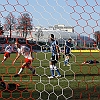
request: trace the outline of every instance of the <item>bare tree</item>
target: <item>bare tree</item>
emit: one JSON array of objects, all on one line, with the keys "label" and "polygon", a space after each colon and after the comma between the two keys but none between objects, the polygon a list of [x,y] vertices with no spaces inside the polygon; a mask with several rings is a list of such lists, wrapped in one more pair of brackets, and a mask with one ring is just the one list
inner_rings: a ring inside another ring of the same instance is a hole
[{"label": "bare tree", "polygon": [[44,35],[42,30],[43,29],[39,28],[35,35],[38,39],[38,42],[40,38]]},{"label": "bare tree", "polygon": [[1,24],[1,21],[0,24],[0,35],[3,35],[4,32],[3,27]]},{"label": "bare tree", "polygon": [[94,35],[95,41],[96,39],[97,45],[100,41],[100,31],[95,31]]},{"label": "bare tree", "polygon": [[21,16],[19,16],[18,21],[19,22],[18,25],[17,29],[24,31],[23,32],[23,37],[26,38],[28,34],[28,30],[29,31],[33,29],[32,20],[30,17],[31,16],[27,13],[25,13]]},{"label": "bare tree", "polygon": [[15,28],[16,24],[15,26],[16,22],[16,20],[13,14],[11,13],[9,13],[8,16],[7,16],[3,19],[5,20],[4,24],[5,22],[4,26],[4,30],[9,31],[10,31],[10,36],[11,38],[11,33],[12,35],[11,30],[17,29]]},{"label": "bare tree", "polygon": [[99,50],[100,48],[100,31],[95,31],[94,35],[95,41],[96,39],[96,45],[97,43]]}]

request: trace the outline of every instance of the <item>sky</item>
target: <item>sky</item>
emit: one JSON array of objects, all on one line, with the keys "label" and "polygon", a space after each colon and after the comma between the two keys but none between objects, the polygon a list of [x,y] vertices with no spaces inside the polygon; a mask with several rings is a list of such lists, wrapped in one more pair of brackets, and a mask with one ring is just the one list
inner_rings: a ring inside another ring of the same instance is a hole
[{"label": "sky", "polygon": [[100,0],[1,0],[0,3],[0,20],[3,25],[4,23],[4,19],[9,13],[10,12],[14,15],[16,19],[24,13],[29,13],[30,17],[32,18],[34,27],[37,26],[42,26],[48,28],[46,27],[53,26],[59,24],[64,24],[66,26],[70,26],[74,27],[75,32],[79,35],[87,35],[89,37],[93,37],[93,33],[96,31],[100,30]]}]

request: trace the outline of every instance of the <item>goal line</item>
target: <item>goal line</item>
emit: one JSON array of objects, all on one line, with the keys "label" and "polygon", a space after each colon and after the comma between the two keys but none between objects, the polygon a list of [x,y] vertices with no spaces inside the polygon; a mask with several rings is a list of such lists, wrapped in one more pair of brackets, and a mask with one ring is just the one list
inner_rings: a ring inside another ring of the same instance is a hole
[{"label": "goal line", "polygon": [[[48,82],[49,80],[50,79],[46,80],[3,80],[6,82]],[[100,82],[100,80],[85,80],[87,81],[83,80],[85,81],[81,80],[60,80],[60,81],[60,82],[64,82],[68,81],[69,82]],[[50,82],[55,82],[59,81],[59,79],[57,80],[55,80],[51,79]]]}]

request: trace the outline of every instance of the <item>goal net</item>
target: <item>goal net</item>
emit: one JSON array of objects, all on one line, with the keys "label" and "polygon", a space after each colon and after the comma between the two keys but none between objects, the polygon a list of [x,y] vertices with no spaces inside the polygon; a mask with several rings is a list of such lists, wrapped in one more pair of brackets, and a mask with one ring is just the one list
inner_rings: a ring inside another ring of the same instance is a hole
[{"label": "goal net", "polygon": [[[2,0],[0,3],[0,59],[1,63],[0,68],[0,75],[1,79],[0,84],[0,98],[5,100],[5,99],[9,100],[13,99],[14,100],[34,100],[69,100],[67,99],[76,100],[81,99],[85,100],[87,99],[91,100],[96,99],[94,100],[100,99],[100,95],[99,88],[100,84],[99,79],[100,69],[99,65],[100,53],[99,49],[100,47],[100,30],[99,32],[100,24],[99,26],[100,18],[99,20],[100,12],[99,10],[100,6],[100,1],[98,0],[40,0]],[[31,51],[34,56],[34,60],[30,65],[35,70],[35,74],[31,73],[32,69],[29,70],[29,63],[25,64],[23,54],[17,59],[14,64],[14,60],[18,54],[15,43],[17,42],[21,46],[25,46],[29,47]],[[54,39],[58,41],[58,45],[60,50],[60,58],[56,64],[57,68],[54,67],[50,68],[51,55],[52,57],[51,50],[51,44],[50,35],[52,34],[54,35]],[[70,57],[65,59],[64,48],[68,39],[72,40],[71,46],[69,46],[70,52]],[[10,55],[5,52],[6,47],[10,45],[12,46],[13,50]],[[52,75],[50,71],[53,68],[55,77],[47,78]],[[61,75],[61,76],[56,78],[58,69]],[[68,65],[64,65],[66,60],[69,61]],[[13,77],[19,73],[18,77]],[[23,66],[25,67],[23,71]]]}]

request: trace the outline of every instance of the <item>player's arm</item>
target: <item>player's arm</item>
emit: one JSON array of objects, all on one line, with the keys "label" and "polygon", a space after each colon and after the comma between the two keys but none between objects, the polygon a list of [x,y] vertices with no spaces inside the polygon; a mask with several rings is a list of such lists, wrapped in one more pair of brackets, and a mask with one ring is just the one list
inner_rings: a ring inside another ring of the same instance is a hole
[{"label": "player's arm", "polygon": [[64,56],[66,53],[66,46],[64,44]]},{"label": "player's arm", "polygon": [[16,61],[21,55],[22,54],[18,53],[14,61],[13,60],[13,65]]},{"label": "player's arm", "polygon": [[4,50],[7,51],[9,47],[10,46],[6,46]]},{"label": "player's arm", "polygon": [[30,54],[32,58],[32,60],[34,60],[34,56],[32,50],[30,50]]},{"label": "player's arm", "polygon": [[11,52],[15,51],[14,50],[14,49],[11,45]]},{"label": "player's arm", "polygon": [[57,49],[58,58],[60,58],[60,52],[58,44],[56,47]]},{"label": "player's arm", "polygon": [[60,52],[59,47],[60,46],[56,45],[56,49],[58,54],[58,56]]},{"label": "player's arm", "polygon": [[58,44],[58,42],[56,42],[56,48],[58,56],[59,59],[60,57],[60,52]]}]

